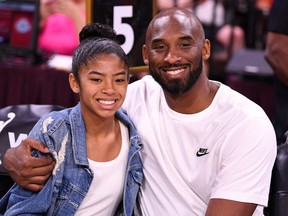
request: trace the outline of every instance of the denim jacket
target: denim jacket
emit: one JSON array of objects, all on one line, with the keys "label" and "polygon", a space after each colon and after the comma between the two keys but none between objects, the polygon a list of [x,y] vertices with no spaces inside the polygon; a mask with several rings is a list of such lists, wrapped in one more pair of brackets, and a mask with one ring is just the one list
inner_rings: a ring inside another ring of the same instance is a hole
[{"label": "denim jacket", "polygon": [[[80,110],[80,104],[72,108],[66,109],[46,115],[38,121],[28,136],[39,140],[46,144],[56,162],[55,167],[51,176],[47,181],[44,187],[40,192],[36,193],[26,190],[18,186],[14,185],[0,201],[0,210],[7,215],[50,215],[65,216],[74,215],[86,194],[93,178],[93,174],[89,167],[87,158],[85,128],[84,122]],[[135,205],[139,188],[142,184],[143,174],[142,165],[139,154],[142,142],[136,131],[135,127],[126,114],[119,110],[115,115],[119,120],[128,127],[130,136],[130,146],[126,171],[123,198],[115,214],[129,216],[133,214],[133,209]],[[39,157],[44,156],[38,152],[34,152],[34,156]]]}]

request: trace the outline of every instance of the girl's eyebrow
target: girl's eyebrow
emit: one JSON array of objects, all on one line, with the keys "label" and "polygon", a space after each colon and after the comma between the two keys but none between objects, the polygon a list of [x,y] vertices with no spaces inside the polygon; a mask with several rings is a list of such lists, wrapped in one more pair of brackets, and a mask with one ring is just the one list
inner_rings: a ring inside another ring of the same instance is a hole
[{"label": "girl's eyebrow", "polygon": [[[89,74],[93,74],[103,76],[105,76],[105,74],[97,71],[92,70],[94,71],[90,71]],[[126,72],[125,71],[121,71],[119,72],[118,72],[112,75],[113,76],[126,75]]]}]

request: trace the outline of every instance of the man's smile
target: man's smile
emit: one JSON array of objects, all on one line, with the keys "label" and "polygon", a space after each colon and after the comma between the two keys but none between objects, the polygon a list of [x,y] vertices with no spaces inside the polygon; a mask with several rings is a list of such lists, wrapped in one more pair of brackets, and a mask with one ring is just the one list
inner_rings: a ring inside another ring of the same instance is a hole
[{"label": "man's smile", "polygon": [[172,70],[173,69],[169,70],[165,70],[165,72],[171,75],[176,75],[185,71],[185,69],[183,68],[180,69]]}]

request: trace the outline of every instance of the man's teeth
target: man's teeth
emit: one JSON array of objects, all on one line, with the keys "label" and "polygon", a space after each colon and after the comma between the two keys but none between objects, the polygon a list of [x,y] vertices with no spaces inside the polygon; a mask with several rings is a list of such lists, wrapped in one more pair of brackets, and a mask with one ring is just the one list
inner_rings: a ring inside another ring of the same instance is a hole
[{"label": "man's teeth", "polygon": [[179,70],[167,71],[168,74],[175,75],[180,73],[184,71],[184,69],[177,69]]},{"label": "man's teeth", "polygon": [[100,100],[98,101],[102,104],[109,105],[115,103],[115,100],[110,101],[104,100]]}]

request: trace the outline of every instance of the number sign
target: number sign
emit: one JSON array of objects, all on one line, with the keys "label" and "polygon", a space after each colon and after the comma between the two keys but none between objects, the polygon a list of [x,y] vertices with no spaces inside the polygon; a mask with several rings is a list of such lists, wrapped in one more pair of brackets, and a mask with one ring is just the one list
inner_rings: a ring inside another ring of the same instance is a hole
[{"label": "number sign", "polygon": [[155,0],[147,1],[149,0],[105,0],[107,1],[99,0],[87,0],[87,23],[93,22],[97,22],[110,25],[116,32],[118,41],[125,52],[128,55],[131,68],[130,67],[130,72],[137,72],[141,71],[148,70],[143,61],[142,56],[142,46],[144,43],[147,26],[155,14],[156,12],[156,4]]}]

